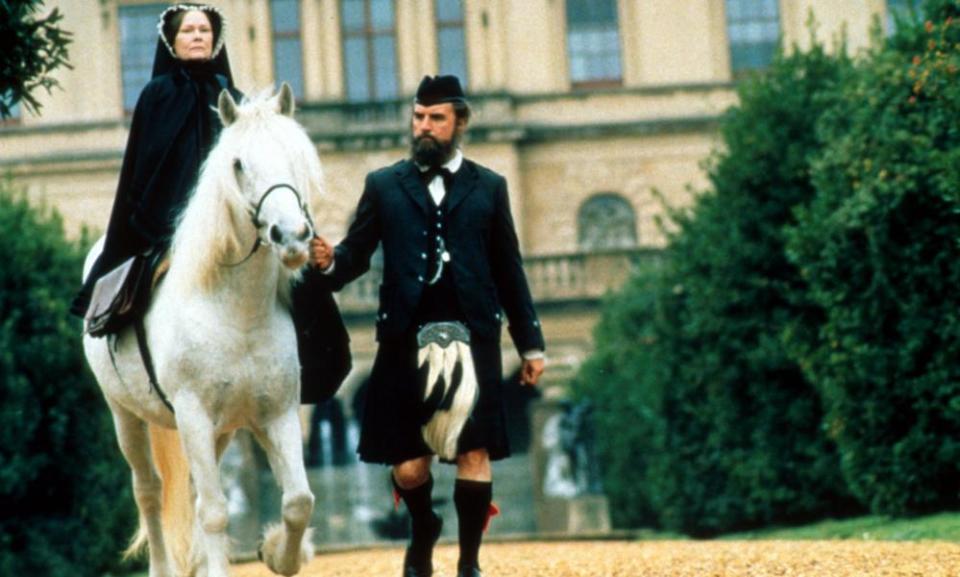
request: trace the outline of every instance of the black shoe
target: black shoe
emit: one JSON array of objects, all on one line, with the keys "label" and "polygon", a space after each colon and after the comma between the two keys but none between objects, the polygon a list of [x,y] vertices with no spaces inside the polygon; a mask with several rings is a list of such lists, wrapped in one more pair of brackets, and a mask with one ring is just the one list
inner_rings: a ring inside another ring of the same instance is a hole
[{"label": "black shoe", "polygon": [[432,554],[433,548],[438,540],[442,531],[443,523],[442,517],[434,513],[434,525],[430,540],[430,546],[425,560],[421,560],[411,559],[412,555],[410,546],[406,550],[404,560],[402,577],[431,577],[433,573],[432,560]]},{"label": "black shoe", "polygon": [[402,577],[431,577],[433,573],[432,561],[428,559],[425,563],[414,564],[409,561],[410,553],[410,549],[408,548],[405,555],[403,569]]},{"label": "black shoe", "polygon": [[466,565],[458,568],[457,577],[483,577],[483,576],[480,570],[477,566],[470,565]]}]

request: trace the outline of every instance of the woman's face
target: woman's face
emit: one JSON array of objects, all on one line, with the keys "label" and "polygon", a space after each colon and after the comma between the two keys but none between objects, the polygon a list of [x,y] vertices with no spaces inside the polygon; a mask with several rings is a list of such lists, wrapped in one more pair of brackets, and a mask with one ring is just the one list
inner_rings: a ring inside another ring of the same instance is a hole
[{"label": "woman's face", "polygon": [[191,10],[185,14],[175,38],[174,50],[178,58],[182,60],[208,60],[212,57],[214,34],[209,18],[203,11]]}]

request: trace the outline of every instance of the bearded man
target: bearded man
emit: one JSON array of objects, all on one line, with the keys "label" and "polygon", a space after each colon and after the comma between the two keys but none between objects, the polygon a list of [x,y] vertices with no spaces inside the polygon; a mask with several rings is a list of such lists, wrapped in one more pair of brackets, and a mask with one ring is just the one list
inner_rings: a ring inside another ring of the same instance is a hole
[{"label": "bearded man", "polygon": [[[525,276],[510,208],[505,178],[463,156],[459,145],[470,120],[470,108],[456,76],[425,77],[417,90],[411,117],[411,158],[370,173],[347,236],[334,248],[323,238],[313,240],[312,261],[338,288],[366,272],[377,245],[382,243],[384,264],[376,331],[379,344],[365,403],[358,452],[363,461],[391,465],[394,486],[411,515],[412,537],[404,558],[403,577],[432,576],[432,549],[442,529],[442,518],[433,511],[431,465],[435,456],[458,467],[453,498],[457,512],[459,544],[458,577],[481,577],[478,555],[482,534],[491,513],[492,487],[491,461],[509,456],[502,388],[501,325],[505,311],[512,339],[522,359],[521,383],[534,387],[544,370],[544,341]],[[461,419],[456,416],[458,408],[465,409]]]}]

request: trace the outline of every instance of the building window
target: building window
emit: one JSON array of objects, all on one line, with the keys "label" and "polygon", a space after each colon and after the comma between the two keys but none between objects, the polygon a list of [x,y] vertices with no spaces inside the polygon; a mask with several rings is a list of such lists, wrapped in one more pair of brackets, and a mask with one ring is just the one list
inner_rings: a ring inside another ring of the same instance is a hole
[{"label": "building window", "polygon": [[19,101],[10,105],[10,101],[12,98],[12,93],[8,92],[5,96],[0,96],[0,100],[3,100],[8,108],[8,115],[0,119],[4,123],[9,123],[11,124],[19,122],[21,118],[21,106]]},{"label": "building window", "polygon": [[616,0],[567,0],[566,5],[567,27],[567,46],[571,81],[574,85],[588,83],[620,82],[622,77],[621,62],[621,52]]},{"label": "building window", "polygon": [[732,72],[735,78],[743,73],[768,67],[771,62],[779,44],[780,24],[778,0],[726,0],[726,19],[730,48]]},{"label": "building window", "polygon": [[277,84],[286,81],[291,87],[297,99],[302,99],[304,94],[303,82],[302,49],[300,23],[299,0],[270,0],[273,47],[274,80]]},{"label": "building window", "polygon": [[351,101],[366,101],[394,99],[398,94],[397,67],[395,34],[395,13],[393,0],[341,0],[341,17],[344,46],[344,64],[346,79],[346,98]]},{"label": "building window", "polygon": [[158,38],[157,27],[159,16],[168,4],[140,4],[119,6],[120,45],[122,89],[124,111],[132,111],[135,107],[139,94],[151,78],[153,62]]},{"label": "building window", "polygon": [[922,15],[921,5],[923,0],[887,0],[886,29],[888,35],[892,35],[896,32],[898,19],[902,21],[909,20],[915,18],[919,19]]},{"label": "building window", "polygon": [[578,216],[578,245],[581,250],[628,248],[637,246],[637,236],[635,212],[627,200],[615,193],[603,193],[592,196],[581,206]]},{"label": "building window", "polygon": [[457,76],[465,88],[467,83],[465,30],[464,23],[463,0],[435,0],[435,8],[438,42],[438,73],[443,74],[452,74]]}]

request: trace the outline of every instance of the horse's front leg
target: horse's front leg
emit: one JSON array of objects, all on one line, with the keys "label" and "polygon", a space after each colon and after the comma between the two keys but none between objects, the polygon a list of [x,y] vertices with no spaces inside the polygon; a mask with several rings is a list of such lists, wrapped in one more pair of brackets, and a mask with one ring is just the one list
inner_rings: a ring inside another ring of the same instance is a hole
[{"label": "horse's front leg", "polygon": [[189,392],[178,394],[174,402],[177,424],[189,464],[196,494],[196,522],[193,546],[194,574],[204,577],[226,577],[228,572],[227,528],[228,518],[227,502],[221,485],[216,446],[217,440],[213,422],[197,397]]},{"label": "horse's front leg", "polygon": [[288,576],[295,575],[313,555],[313,547],[308,526],[313,510],[314,496],[310,490],[304,465],[300,423],[296,407],[292,407],[280,417],[267,425],[262,433],[256,434],[265,451],[272,470],[282,489],[282,514],[283,524],[269,528],[265,533],[260,552],[261,558],[273,572]]}]

